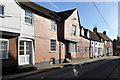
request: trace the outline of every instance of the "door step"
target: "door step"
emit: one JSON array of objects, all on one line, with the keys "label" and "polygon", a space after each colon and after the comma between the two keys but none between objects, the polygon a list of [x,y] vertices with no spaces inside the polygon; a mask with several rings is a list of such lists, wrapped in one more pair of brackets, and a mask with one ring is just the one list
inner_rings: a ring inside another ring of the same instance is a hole
[{"label": "door step", "polygon": [[22,65],[24,66],[19,66],[18,68],[19,72],[25,72],[35,70],[37,69],[37,66],[33,65]]},{"label": "door step", "polygon": [[71,62],[71,59],[67,58],[65,58],[64,61],[64,63],[67,63]]}]

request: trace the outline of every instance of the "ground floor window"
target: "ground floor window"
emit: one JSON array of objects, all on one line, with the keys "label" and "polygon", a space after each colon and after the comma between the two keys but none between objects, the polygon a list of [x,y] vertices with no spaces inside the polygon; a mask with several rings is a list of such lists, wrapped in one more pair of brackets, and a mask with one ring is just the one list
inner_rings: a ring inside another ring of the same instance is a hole
[{"label": "ground floor window", "polygon": [[87,53],[89,53],[89,47],[87,47]]},{"label": "ground floor window", "polygon": [[97,47],[95,47],[95,53],[97,53]]},{"label": "ground floor window", "polygon": [[0,39],[0,59],[8,59],[8,40],[6,39]]},{"label": "ground floor window", "polygon": [[50,39],[50,51],[55,52],[56,50],[56,39]]},{"label": "ground floor window", "polygon": [[81,46],[81,53],[83,53],[83,48]]},{"label": "ground floor window", "polygon": [[71,42],[69,44],[69,52],[71,53],[72,52],[76,52],[76,44]]}]

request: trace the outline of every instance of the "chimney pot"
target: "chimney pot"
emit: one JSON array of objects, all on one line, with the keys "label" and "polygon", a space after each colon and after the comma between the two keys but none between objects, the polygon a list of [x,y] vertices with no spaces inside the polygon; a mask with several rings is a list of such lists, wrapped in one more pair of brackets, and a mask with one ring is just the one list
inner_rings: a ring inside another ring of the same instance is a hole
[{"label": "chimney pot", "polygon": [[103,34],[106,35],[106,31],[103,31]]},{"label": "chimney pot", "polygon": [[97,27],[94,27],[93,32],[97,33]]}]

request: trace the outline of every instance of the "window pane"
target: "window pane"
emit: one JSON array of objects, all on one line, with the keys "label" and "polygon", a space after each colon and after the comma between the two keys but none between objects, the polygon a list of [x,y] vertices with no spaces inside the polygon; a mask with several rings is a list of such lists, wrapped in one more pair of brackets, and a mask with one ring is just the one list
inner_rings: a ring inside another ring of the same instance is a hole
[{"label": "window pane", "polygon": [[76,26],[74,25],[72,25],[72,35],[76,36]]},{"label": "window pane", "polygon": [[20,55],[24,55],[24,51],[20,51]]},{"label": "window pane", "polygon": [[31,53],[32,49],[31,50],[32,46],[32,43],[29,41],[27,41],[26,44],[26,54],[30,55],[29,54]]},{"label": "window pane", "polygon": [[2,6],[0,6],[0,14],[4,15],[4,7]]},{"label": "window pane", "polygon": [[56,51],[56,40],[50,40],[51,47],[50,45],[51,52],[52,51]]},{"label": "window pane", "polygon": [[56,28],[56,22],[52,20],[51,21],[51,30],[54,30],[55,32]]},{"label": "window pane", "polygon": [[20,41],[20,45],[24,45],[24,41]]},{"label": "window pane", "polygon": [[31,24],[32,24],[32,12],[31,12],[27,10],[25,10],[25,22]]}]

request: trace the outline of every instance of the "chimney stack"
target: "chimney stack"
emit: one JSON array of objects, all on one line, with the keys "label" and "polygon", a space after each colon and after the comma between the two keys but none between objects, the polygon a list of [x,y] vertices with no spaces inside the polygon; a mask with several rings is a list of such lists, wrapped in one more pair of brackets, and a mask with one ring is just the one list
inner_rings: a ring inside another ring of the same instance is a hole
[{"label": "chimney stack", "polygon": [[93,32],[97,33],[97,27],[94,27]]},{"label": "chimney stack", "polygon": [[106,31],[103,31],[103,34],[106,35]]},{"label": "chimney stack", "polygon": [[120,37],[117,36],[117,40],[120,40]]}]

